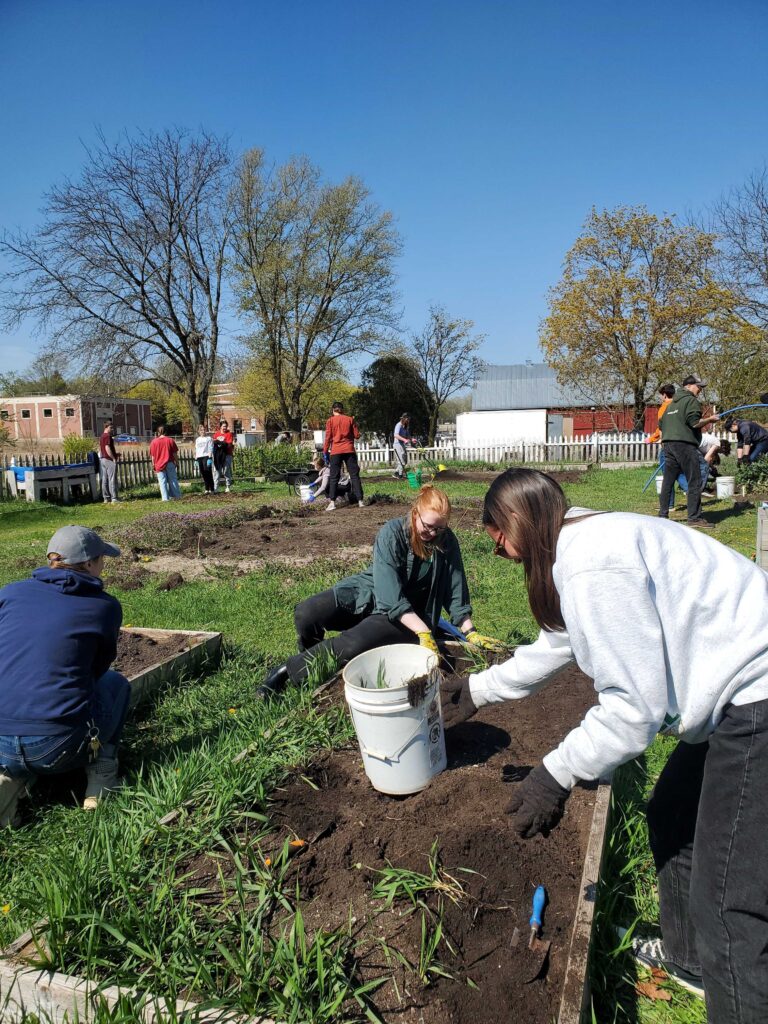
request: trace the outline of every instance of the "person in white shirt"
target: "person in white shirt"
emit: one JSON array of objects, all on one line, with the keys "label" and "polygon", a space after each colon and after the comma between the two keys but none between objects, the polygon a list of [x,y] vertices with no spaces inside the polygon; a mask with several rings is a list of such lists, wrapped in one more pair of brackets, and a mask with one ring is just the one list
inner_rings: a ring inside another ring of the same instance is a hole
[{"label": "person in white shirt", "polygon": [[580,724],[520,783],[509,807],[513,828],[522,835],[545,834],[558,823],[571,789],[579,780],[597,779],[644,752],[659,731],[678,735],[679,742],[658,780],[647,809],[650,839],[658,876],[662,941],[635,945],[637,958],[662,967],[685,986],[706,995],[708,1019],[719,1024],[752,1024],[768,1021],[768,858],[764,854],[768,816],[768,574],[727,546],[678,524],[641,515],[569,509],[563,492],[551,478],[532,470],[510,469],[495,479],[485,498],[483,522],[498,555],[523,564],[532,613],[542,630],[534,644],[520,647],[509,661],[443,686],[444,724],[464,721],[485,705],[525,697],[541,688],[566,665],[574,662],[593,679],[598,701]]},{"label": "person in white shirt", "polygon": [[195,456],[201,477],[203,481],[206,494],[214,494],[213,469],[213,440],[203,424],[198,426],[198,435],[195,441]]}]

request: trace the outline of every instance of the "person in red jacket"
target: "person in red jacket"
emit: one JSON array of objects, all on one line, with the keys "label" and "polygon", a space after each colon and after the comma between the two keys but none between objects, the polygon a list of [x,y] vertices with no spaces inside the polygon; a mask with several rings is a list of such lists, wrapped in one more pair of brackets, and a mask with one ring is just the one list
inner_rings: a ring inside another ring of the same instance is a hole
[{"label": "person in red jacket", "polygon": [[359,507],[363,507],[363,494],[354,442],[361,435],[353,417],[344,414],[342,402],[335,402],[332,407],[332,416],[327,420],[323,452],[326,463],[330,465],[330,476],[328,492],[329,502],[326,511],[334,511],[341,466],[344,462],[350,478],[351,494],[349,503],[356,502]]},{"label": "person in red jacket", "polygon": [[214,492],[220,491],[223,482],[226,493],[229,493],[233,477],[233,467],[234,435],[229,429],[228,421],[223,419],[219,422],[219,429],[213,436],[213,459],[214,481]]},{"label": "person in red jacket", "polygon": [[176,469],[176,459],[178,455],[178,447],[172,438],[165,436],[165,427],[161,425],[157,428],[156,435],[150,445],[149,452],[153,462],[153,467],[157,476],[160,487],[161,497],[163,501],[182,497]]}]

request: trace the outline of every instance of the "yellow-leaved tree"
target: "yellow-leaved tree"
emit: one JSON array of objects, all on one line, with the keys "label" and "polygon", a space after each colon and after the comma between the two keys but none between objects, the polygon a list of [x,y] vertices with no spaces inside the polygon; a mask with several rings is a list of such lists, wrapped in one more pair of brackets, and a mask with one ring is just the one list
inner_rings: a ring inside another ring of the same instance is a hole
[{"label": "yellow-leaved tree", "polygon": [[645,409],[660,384],[705,368],[713,321],[732,301],[727,289],[716,281],[713,269],[716,236],[695,227],[677,225],[672,216],[658,217],[640,206],[591,212],[578,239],[565,257],[563,277],[549,292],[549,313],[540,327],[540,344],[548,364],[555,369],[559,382],[594,404],[609,408],[623,403],[633,406],[634,429],[643,430]]}]

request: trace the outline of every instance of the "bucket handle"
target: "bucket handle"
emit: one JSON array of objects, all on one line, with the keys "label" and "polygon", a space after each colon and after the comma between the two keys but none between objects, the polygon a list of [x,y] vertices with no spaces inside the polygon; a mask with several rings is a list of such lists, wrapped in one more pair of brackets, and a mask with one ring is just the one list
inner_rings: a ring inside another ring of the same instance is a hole
[{"label": "bucket handle", "polygon": [[390,754],[386,754],[369,748],[361,743],[361,749],[363,753],[375,759],[383,761],[393,761],[397,760],[405,749],[422,728],[423,722],[423,718],[417,722],[416,726],[399,748]]}]

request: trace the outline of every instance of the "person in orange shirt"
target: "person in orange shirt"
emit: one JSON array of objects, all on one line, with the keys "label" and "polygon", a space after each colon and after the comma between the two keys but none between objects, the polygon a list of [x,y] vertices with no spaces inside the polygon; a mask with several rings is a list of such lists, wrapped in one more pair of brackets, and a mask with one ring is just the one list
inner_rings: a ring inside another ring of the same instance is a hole
[{"label": "person in orange shirt", "polygon": [[329,503],[325,510],[329,512],[335,510],[335,502],[342,463],[344,463],[350,478],[350,486],[351,490],[350,503],[356,502],[359,507],[363,507],[363,494],[354,442],[361,435],[353,417],[344,414],[342,402],[335,402],[332,407],[332,416],[327,420],[323,453],[326,463],[330,465],[330,475],[328,491]]},{"label": "person in orange shirt", "polygon": [[673,384],[667,384],[661,386],[658,393],[661,400],[657,415],[657,429],[646,439],[646,443],[658,443],[661,439],[661,420],[675,393],[675,388]]}]

